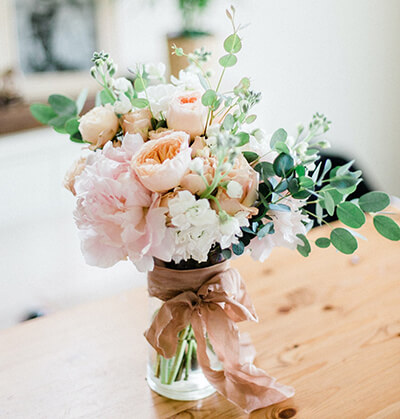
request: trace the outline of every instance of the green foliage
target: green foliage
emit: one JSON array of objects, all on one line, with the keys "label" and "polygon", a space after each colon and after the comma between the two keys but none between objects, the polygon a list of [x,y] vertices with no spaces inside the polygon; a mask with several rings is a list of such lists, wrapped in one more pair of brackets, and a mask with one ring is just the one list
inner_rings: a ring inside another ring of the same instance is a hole
[{"label": "green foliage", "polygon": [[240,37],[235,33],[226,38],[223,45],[226,52],[230,54],[234,54],[238,53],[241,49],[242,47],[242,43]]},{"label": "green foliage", "polygon": [[219,59],[219,63],[222,67],[226,68],[234,66],[237,62],[237,57],[233,54],[228,54],[223,56]]},{"label": "green foliage", "polygon": [[77,112],[78,116],[81,112],[85,104],[88,94],[88,90],[89,89],[85,88],[80,93],[76,101]]},{"label": "green foliage", "polygon": [[35,119],[39,121],[41,123],[47,125],[49,124],[49,121],[57,116],[57,114],[51,107],[51,106],[43,104],[33,104],[30,106],[30,110]]},{"label": "green foliage", "polygon": [[204,106],[213,106],[216,100],[217,100],[217,96],[216,92],[212,89],[209,89],[205,91],[205,92],[202,96],[201,101]]},{"label": "green foliage", "polygon": [[135,107],[140,108],[144,108],[148,107],[149,103],[147,99],[141,98],[135,98],[131,100],[132,105]]},{"label": "green foliage", "polygon": [[386,208],[390,203],[390,198],[386,193],[377,191],[373,191],[365,194],[359,199],[359,204],[362,210],[366,212],[377,212],[382,210]]},{"label": "green foliage", "polygon": [[353,203],[349,202],[344,202],[339,204],[336,211],[339,220],[344,224],[352,228],[359,228],[365,223],[366,219],[364,214],[362,210],[358,206]]},{"label": "green foliage", "polygon": [[294,164],[293,158],[291,156],[284,153],[282,153],[278,155],[274,161],[273,165],[274,171],[278,176],[283,177],[288,176],[291,172],[293,170]]},{"label": "green foliage", "polygon": [[296,236],[301,240],[302,240],[303,244],[298,244],[297,247],[298,252],[303,256],[306,257],[310,254],[311,250],[311,247],[309,242],[305,235],[301,234],[297,234]]},{"label": "green foliage", "polygon": [[246,159],[248,163],[251,163],[257,160],[259,157],[257,153],[249,151],[245,151],[244,150],[243,155]]},{"label": "green foliage", "polygon": [[386,238],[393,241],[400,241],[400,227],[395,221],[388,217],[383,215],[376,215],[373,219],[374,226],[379,233]]},{"label": "green foliage", "polygon": [[254,168],[260,175],[260,179],[265,182],[267,182],[270,177],[275,176],[275,173],[274,168],[272,163],[268,162],[259,162]]},{"label": "green foliage", "polygon": [[75,101],[66,97],[62,95],[55,95],[57,94],[49,96],[48,101],[49,104],[56,114],[60,116],[69,116],[77,114],[77,107]]},{"label": "green foliage", "polygon": [[357,241],[353,235],[347,230],[343,228],[336,228],[332,230],[330,236],[330,240],[334,247],[341,252],[345,254],[352,254],[356,250],[358,246]]},{"label": "green foliage", "polygon": [[331,242],[328,238],[318,238],[315,242],[316,246],[322,248],[328,248],[330,246]]},{"label": "green foliage", "polygon": [[282,128],[281,128],[276,131],[273,134],[270,141],[270,145],[271,149],[274,149],[276,143],[279,142],[285,142],[288,136],[286,131]]}]

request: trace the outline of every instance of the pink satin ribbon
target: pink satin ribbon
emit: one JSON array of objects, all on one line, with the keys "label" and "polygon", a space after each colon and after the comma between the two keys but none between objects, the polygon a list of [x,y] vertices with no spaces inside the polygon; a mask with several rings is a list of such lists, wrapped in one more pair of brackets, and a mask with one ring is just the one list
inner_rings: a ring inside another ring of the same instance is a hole
[{"label": "pink satin ribbon", "polygon": [[[197,351],[198,361],[208,381],[226,398],[248,412],[280,402],[294,395],[294,388],[282,385],[252,363],[254,348],[248,344],[241,344],[239,331],[235,323],[246,320],[257,321],[255,310],[238,271],[229,267],[228,261],[207,268],[178,271],[156,266],[148,276],[148,287],[150,295],[165,301],[155,317],[150,327],[145,333],[146,338],[156,351],[166,359],[174,356],[177,348],[179,332],[189,324],[192,326],[197,343]],[[223,370],[212,370],[206,350],[206,332],[216,354],[223,366]]]}]

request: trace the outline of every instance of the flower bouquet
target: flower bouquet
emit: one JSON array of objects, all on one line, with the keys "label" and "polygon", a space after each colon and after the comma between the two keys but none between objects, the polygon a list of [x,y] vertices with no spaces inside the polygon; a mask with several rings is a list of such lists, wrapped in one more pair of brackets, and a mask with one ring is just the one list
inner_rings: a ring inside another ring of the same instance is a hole
[{"label": "flower bouquet", "polygon": [[[346,200],[361,181],[361,171],[351,171],[352,162],[333,168],[330,161],[318,163],[320,151],[329,145],[323,137],[331,123],[318,112],[307,127],[299,126],[296,137],[290,137],[282,127],[268,137],[260,128],[251,128],[257,117],[251,112],[262,96],[251,88],[250,78],[244,77],[229,91],[221,91],[221,82],[226,71],[236,64],[242,45],[239,26],[235,24],[235,12],[232,8],[226,12],[233,29],[224,42],[225,55],[219,59],[220,75],[215,89],[203,65],[210,55],[204,49],[188,53],[175,46],[173,53],[188,58],[190,65],[169,83],[165,83],[162,65],[138,65],[130,70],[131,78],[115,78],[116,66],[105,52],[94,53],[91,74],[101,86],[93,109],[80,117],[85,97],[84,93],[75,101],[60,95],[49,96],[48,105],[36,104],[31,107],[33,115],[40,121],[69,136],[73,142],[86,144],[82,157],[66,175],[65,185],[76,197],[75,219],[80,235],[82,252],[88,264],[106,268],[122,260],[130,260],[139,271],[148,271],[148,289],[152,301],[151,324],[145,335],[152,347],[147,376],[150,387],[160,394],[177,400],[192,400],[207,396],[216,390],[248,412],[292,397],[294,390],[277,382],[253,364],[254,350],[241,341],[236,322],[258,319],[239,272],[229,267],[229,259],[249,252],[253,258],[264,262],[274,247],[283,246],[298,250],[305,257],[312,251],[306,235],[313,223],[327,223],[326,216],[336,214],[345,227],[332,226],[329,237],[319,237],[314,244],[322,248],[333,246],[343,254],[352,254],[357,248],[358,229],[366,222],[365,213],[374,213],[373,221],[377,231],[390,240],[400,240],[400,227],[382,212],[389,205],[389,196],[382,192],[371,192],[350,201]],[[305,206],[311,202],[315,204],[315,214]]]}]

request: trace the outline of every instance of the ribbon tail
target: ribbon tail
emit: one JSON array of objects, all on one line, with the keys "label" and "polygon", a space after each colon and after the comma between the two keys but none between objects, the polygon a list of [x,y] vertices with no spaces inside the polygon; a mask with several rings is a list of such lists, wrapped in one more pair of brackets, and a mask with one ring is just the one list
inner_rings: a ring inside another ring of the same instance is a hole
[{"label": "ribbon tail", "polygon": [[[201,315],[197,310],[193,312],[191,321],[197,342],[199,363],[208,381],[223,395],[229,400],[240,407],[247,413],[285,400],[294,395],[294,388],[277,383],[276,379],[270,376],[250,362],[243,362],[243,351],[242,356],[238,329],[235,323],[230,319],[218,304],[209,304],[201,306]],[[213,370],[210,365],[210,361],[207,354],[207,345],[205,335],[206,330],[210,341],[216,354],[223,365],[223,370]]]},{"label": "ribbon tail", "polygon": [[170,358],[174,356],[177,349],[178,340],[177,337],[179,332],[189,324],[192,308],[193,293],[183,293],[176,297],[165,302],[161,307],[155,316],[150,327],[144,334],[144,335],[152,347],[162,356],[166,358]]}]

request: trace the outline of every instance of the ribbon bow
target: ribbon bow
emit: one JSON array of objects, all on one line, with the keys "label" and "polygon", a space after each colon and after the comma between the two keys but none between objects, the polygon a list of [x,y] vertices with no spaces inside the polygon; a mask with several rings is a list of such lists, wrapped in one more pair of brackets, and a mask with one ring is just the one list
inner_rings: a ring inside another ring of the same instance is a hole
[{"label": "ribbon bow", "polygon": [[[174,357],[178,343],[177,334],[191,323],[197,343],[198,362],[209,382],[229,400],[248,412],[285,400],[294,395],[294,389],[277,383],[275,379],[253,365],[253,346],[241,344],[239,331],[235,323],[246,320],[257,321],[255,310],[247,293],[244,284],[238,271],[228,267],[227,262],[207,268],[184,271],[177,271],[157,267],[149,276],[149,294],[165,301],[145,334],[148,341],[159,354],[166,358]],[[206,350],[207,345],[205,331],[219,360],[223,365],[223,370],[212,370]],[[196,282],[201,282],[203,273],[209,277],[196,291],[196,286],[183,291],[175,290],[172,281],[176,284],[189,283],[191,278]],[[185,280],[180,281],[176,279],[177,275]]]}]

